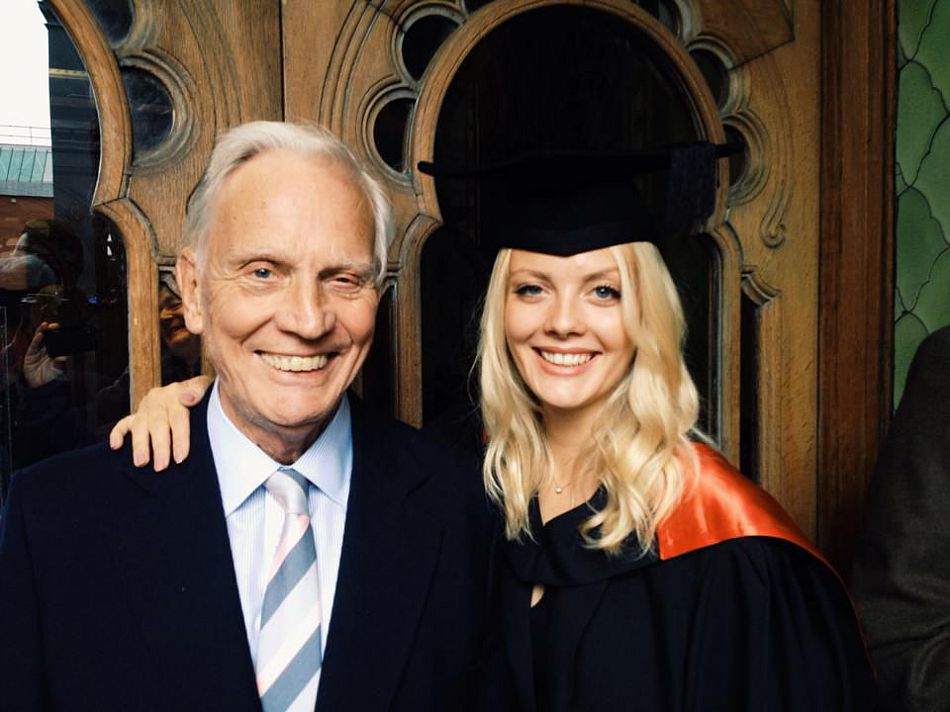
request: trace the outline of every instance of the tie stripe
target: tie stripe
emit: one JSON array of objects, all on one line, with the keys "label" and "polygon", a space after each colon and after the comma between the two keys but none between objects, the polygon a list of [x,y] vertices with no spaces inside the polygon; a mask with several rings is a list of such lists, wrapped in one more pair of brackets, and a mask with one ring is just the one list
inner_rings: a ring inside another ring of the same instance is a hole
[{"label": "tie stripe", "polygon": [[259,647],[256,663],[258,688],[264,712],[295,712],[314,708],[321,664],[321,618],[316,553],[307,503],[308,481],[301,475],[290,468],[281,468],[268,479],[265,486],[285,511],[281,539],[276,551],[261,610]]},{"label": "tie stripe", "polygon": [[299,541],[303,534],[308,532],[310,525],[309,518],[305,516],[297,515],[293,519],[289,519],[285,526],[290,530],[287,534],[283,536],[275,553],[271,568],[268,573],[267,577],[267,581],[273,579],[287,556]]},{"label": "tie stripe", "polygon": [[[314,626],[310,623],[319,618],[319,606],[315,606],[306,613],[302,620],[295,616],[291,620],[295,627],[281,629],[287,631],[282,637],[278,647],[268,658],[266,665],[258,665],[258,671],[257,675],[259,686],[268,690],[292,661],[314,632]],[[320,629],[319,623],[315,623],[318,634]]]},{"label": "tie stripe", "polygon": [[293,547],[267,585],[261,615],[261,626],[263,627],[288,596],[300,582],[311,568],[315,569],[316,564],[314,550],[313,536],[309,525],[298,541],[294,543]]},{"label": "tie stripe", "polygon": [[320,659],[320,631],[319,626],[310,636],[291,661],[284,669],[280,676],[261,698],[263,710],[285,710],[294,702],[300,692],[319,671],[319,667],[314,667],[311,661]]}]

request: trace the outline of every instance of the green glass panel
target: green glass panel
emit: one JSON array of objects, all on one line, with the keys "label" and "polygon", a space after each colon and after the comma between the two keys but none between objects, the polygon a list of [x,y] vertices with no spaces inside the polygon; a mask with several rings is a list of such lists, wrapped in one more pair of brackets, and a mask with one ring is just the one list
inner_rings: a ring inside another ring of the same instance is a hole
[{"label": "green glass panel", "polygon": [[939,91],[933,87],[930,76],[923,66],[915,62],[911,62],[900,71],[899,86],[896,147],[896,157],[906,179],[912,181],[918,172],[921,160],[927,152],[934,133],[947,112]]},{"label": "green glass panel", "polygon": [[50,157],[50,153],[44,150],[37,152],[33,170],[30,180],[32,182],[42,182],[43,177],[45,170],[46,164]]},{"label": "green glass panel", "polygon": [[929,281],[922,286],[917,302],[913,310],[929,331],[933,331],[945,325],[950,324],[950,247],[934,261]]},{"label": "green glass panel", "polygon": [[894,318],[895,322],[906,312],[908,311],[905,305],[899,290],[895,290],[894,309]]},{"label": "green glass panel", "polygon": [[32,175],[36,157],[36,150],[26,150],[20,168],[18,179],[21,182],[29,182]]},{"label": "green glass panel", "polygon": [[930,206],[924,195],[916,189],[910,188],[899,197],[897,208],[897,230],[900,238],[897,242],[896,269],[897,287],[904,303],[912,310],[922,286],[928,279],[935,260],[947,247],[941,227],[932,215]]},{"label": "green glass panel", "polygon": [[946,122],[938,129],[933,141],[931,150],[921,164],[919,174],[914,184],[917,189],[925,196],[930,205],[932,213],[945,232],[950,226],[950,159],[950,122]]},{"label": "green glass panel", "polygon": [[945,104],[950,98],[950,64],[947,60],[947,39],[950,35],[950,2],[940,1],[934,7],[932,18],[921,39],[920,48],[915,59],[927,69],[935,86],[941,91]]},{"label": "green glass panel", "polygon": [[950,0],[898,0],[898,32],[896,52],[899,71],[895,188],[897,192],[897,212],[894,356],[894,403],[900,402],[907,370],[918,346],[927,333],[950,321],[950,155],[950,62],[946,62],[946,39],[950,34]]},{"label": "green glass panel", "polygon": [[0,180],[6,180],[8,175],[13,153],[12,149],[8,148],[2,148],[0,151]]},{"label": "green glass panel", "polygon": [[21,148],[13,149],[11,160],[8,171],[9,179],[14,180],[18,180],[20,168],[22,164],[24,152]]},{"label": "green glass panel", "polygon": [[912,56],[915,51],[927,25],[934,5],[938,0],[899,0],[898,13],[898,30],[899,46],[903,49],[904,56]]},{"label": "green glass panel", "polygon": [[906,314],[896,322],[894,336],[894,406],[898,404],[903,393],[906,378],[912,358],[919,345],[928,334],[927,330],[923,323],[912,314]]}]

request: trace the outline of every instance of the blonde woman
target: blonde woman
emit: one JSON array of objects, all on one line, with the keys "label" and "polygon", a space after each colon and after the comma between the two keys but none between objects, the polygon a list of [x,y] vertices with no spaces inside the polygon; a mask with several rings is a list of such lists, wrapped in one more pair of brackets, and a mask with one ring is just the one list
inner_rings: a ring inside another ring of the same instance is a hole
[{"label": "blonde woman", "polygon": [[[497,687],[508,696],[496,706],[524,710],[867,710],[873,685],[858,626],[846,594],[835,574],[771,498],[735,471],[715,449],[695,441],[698,395],[682,358],[684,319],[677,292],[643,217],[624,183],[575,170],[570,185],[518,193],[517,210],[505,210],[497,233],[501,243],[484,303],[479,358],[482,415],[488,438],[483,470],[487,491],[503,513],[505,542],[497,574],[505,645],[499,656]],[[162,427],[153,427],[168,450],[164,410],[177,414],[181,387],[150,396],[149,409]],[[519,180],[538,174],[538,166],[529,162]],[[144,437],[147,417],[132,421]]]}]

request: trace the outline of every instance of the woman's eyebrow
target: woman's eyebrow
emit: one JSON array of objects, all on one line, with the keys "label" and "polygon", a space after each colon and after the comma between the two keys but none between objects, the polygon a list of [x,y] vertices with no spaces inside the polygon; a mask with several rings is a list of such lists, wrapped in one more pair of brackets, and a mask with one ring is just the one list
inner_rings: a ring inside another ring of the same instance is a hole
[{"label": "woman's eyebrow", "polygon": [[587,282],[605,279],[615,279],[619,280],[620,276],[619,270],[616,268],[609,268],[585,275],[582,279]]},{"label": "woman's eyebrow", "polygon": [[549,280],[550,278],[548,274],[540,271],[523,268],[517,270],[511,271],[509,275],[510,278],[519,277],[523,278],[525,277],[529,277],[541,280]]}]

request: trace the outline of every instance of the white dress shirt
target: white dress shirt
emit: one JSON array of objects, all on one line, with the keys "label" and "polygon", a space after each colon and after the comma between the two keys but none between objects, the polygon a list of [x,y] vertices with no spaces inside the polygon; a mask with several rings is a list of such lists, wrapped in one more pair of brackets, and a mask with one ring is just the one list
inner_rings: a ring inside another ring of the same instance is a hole
[{"label": "white dress shirt", "polygon": [[[279,541],[284,513],[276,499],[265,490],[264,483],[280,466],[237,429],[222,409],[216,380],[207,412],[208,435],[218,477],[246,631],[252,659],[256,664],[261,612],[266,585],[266,575]],[[308,450],[291,466],[310,482],[308,502],[316,549],[321,603],[321,648],[325,651],[338,575],[352,467],[352,432],[349,406],[345,396],[330,423]]]}]

